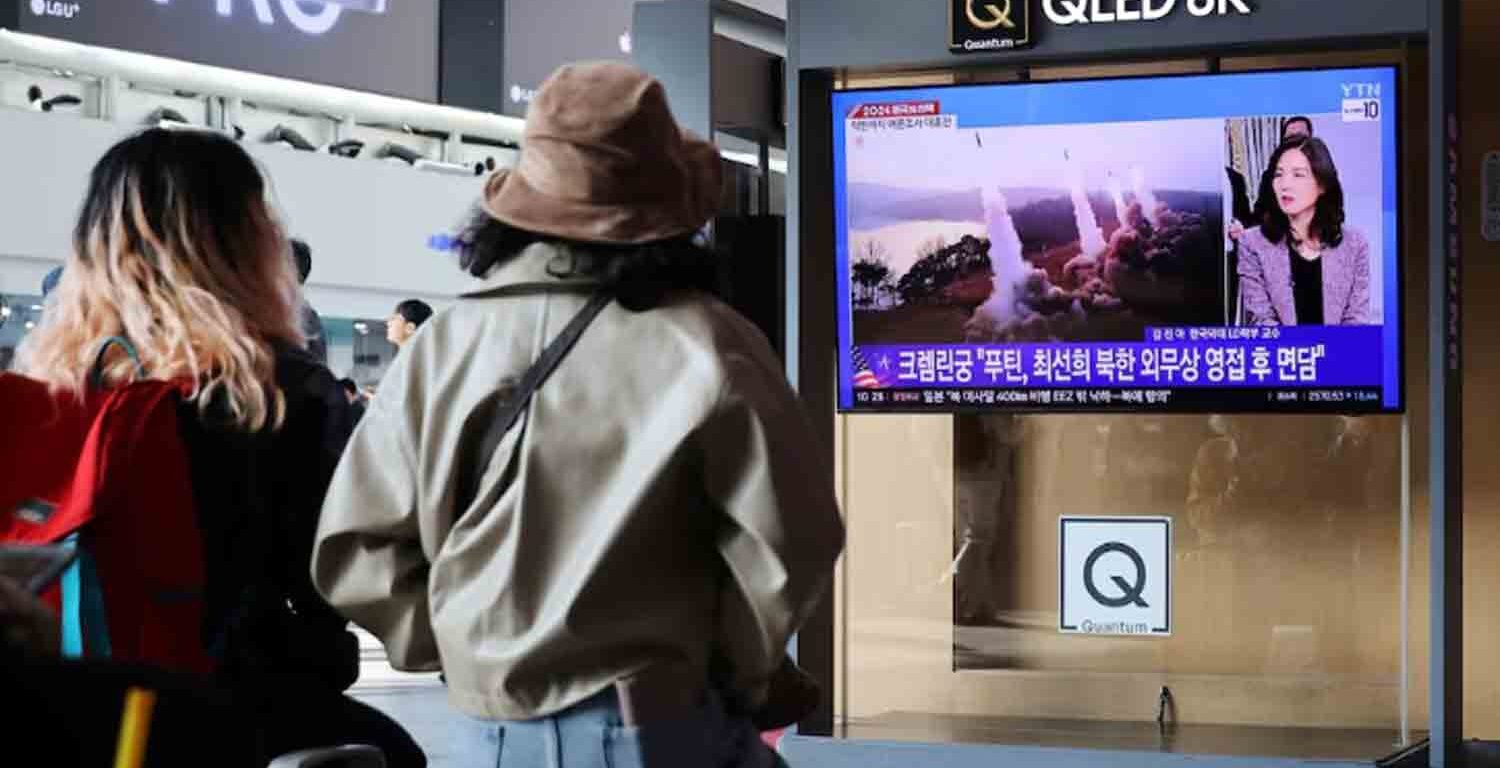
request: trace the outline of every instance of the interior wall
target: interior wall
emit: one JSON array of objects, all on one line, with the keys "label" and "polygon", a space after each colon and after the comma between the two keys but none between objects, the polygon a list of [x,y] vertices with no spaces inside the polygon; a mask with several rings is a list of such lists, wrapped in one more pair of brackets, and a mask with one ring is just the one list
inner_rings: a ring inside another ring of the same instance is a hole
[{"label": "interior wall", "polygon": [[[1341,626],[1361,629],[1309,646],[1293,633],[1246,643],[1235,639],[1234,598],[1205,585],[1235,582],[1202,560],[1178,580],[1181,633],[1167,641],[1061,638],[1056,625],[1056,517],[1061,514],[1169,514],[1186,522],[1213,506],[1193,496],[1195,468],[1211,453],[1216,433],[1206,417],[1093,417],[1079,416],[967,419],[932,416],[836,416],[843,500],[851,529],[839,610],[841,712],[854,719],[895,711],[1149,721],[1162,685],[1171,685],[1181,721],[1394,728],[1401,722],[1399,608],[1401,419],[1383,416],[1350,421],[1288,417],[1256,419],[1269,463],[1309,488],[1332,484],[1340,525],[1319,524],[1269,502],[1248,514],[1269,542],[1285,542],[1287,551],[1258,589],[1289,614],[1342,610]],[[1426,448],[1426,79],[1418,51],[1405,71],[1405,282],[1408,402],[1412,436],[1412,521],[1409,635],[1411,725],[1420,730],[1426,719],[1427,627]],[[1497,386],[1500,363],[1483,354],[1484,335],[1500,318],[1480,290],[1468,293],[1468,460],[1477,466],[1468,474],[1468,732],[1482,736],[1500,733],[1500,668],[1485,656],[1500,613],[1484,604],[1500,565],[1478,554],[1500,526],[1483,510],[1500,490],[1500,479],[1482,472],[1494,409],[1482,410],[1485,389]],[[952,562],[966,504],[1009,504],[1015,516],[1008,530],[990,532],[1011,543],[993,556],[999,573],[1012,574],[1004,590],[1014,627],[1013,661],[1003,670],[954,672],[954,603]],[[1500,19],[1466,2],[1466,84],[1493,70]],[[1472,96],[1465,106],[1467,197],[1477,213],[1479,155],[1494,145],[1500,121]],[[1226,60],[1224,70],[1390,62],[1399,51]],[[1306,476],[1306,465],[1330,434],[1354,432],[1366,456],[1344,460],[1339,477]],[[1468,220],[1466,286],[1493,284],[1492,260],[1481,257],[1476,216]],[[951,82],[953,72],[849,77],[848,86]],[[964,455],[976,439],[1002,455],[1006,470],[976,469]],[[1164,488],[1138,482],[1155,471]],[[1303,543],[1316,534],[1327,544],[1320,548]],[[1043,76],[1097,74],[1073,69]],[[1132,467],[1111,480],[1111,465]]]},{"label": "interior wall", "polygon": [[[314,250],[314,268],[307,290],[311,301],[326,316],[385,318],[398,300],[419,297],[440,306],[472,283],[450,256],[430,249],[426,243],[431,235],[448,232],[471,211],[483,180],[419,171],[393,161],[353,160],[251,143],[246,147],[261,164],[288,231],[309,241]],[[0,292],[34,293],[47,269],[63,260],[70,246],[70,233],[92,163],[134,127],[66,114],[0,109],[0,167],[6,167],[8,183],[0,187]],[[138,110],[155,103],[155,96],[130,91],[126,106]]]},{"label": "interior wall", "polygon": [[1500,117],[1491,98],[1494,74],[1500,70],[1500,8],[1489,0],[1465,0],[1462,5],[1460,108],[1462,132],[1463,218],[1465,373],[1465,686],[1465,735],[1492,740],[1500,739],[1500,660],[1495,652],[1496,637],[1500,637],[1500,608],[1493,599],[1500,582],[1500,561],[1491,550],[1500,539],[1500,476],[1490,465],[1500,458],[1500,446],[1493,437],[1500,432],[1500,411],[1492,403],[1500,385],[1500,356],[1495,355],[1492,341],[1500,335],[1500,245],[1485,241],[1481,232],[1482,181],[1481,166],[1485,153],[1500,150]]}]

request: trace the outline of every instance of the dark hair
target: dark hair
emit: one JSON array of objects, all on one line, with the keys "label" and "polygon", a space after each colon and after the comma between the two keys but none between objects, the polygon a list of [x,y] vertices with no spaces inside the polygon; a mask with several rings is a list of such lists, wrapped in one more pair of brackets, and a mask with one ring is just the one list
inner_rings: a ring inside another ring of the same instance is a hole
[{"label": "dark hair", "polygon": [[1280,138],[1285,139],[1288,129],[1292,124],[1300,122],[1307,126],[1307,136],[1311,137],[1314,133],[1314,126],[1311,118],[1301,115],[1297,115],[1285,118],[1281,123],[1280,132]]},{"label": "dark hair", "polygon": [[305,283],[309,276],[312,268],[312,253],[310,247],[305,241],[293,238],[290,242],[292,254],[298,273],[299,283]]},{"label": "dark hair", "polygon": [[579,241],[528,231],[495,219],[477,207],[470,220],[456,238],[460,266],[475,277],[482,278],[494,268],[512,259],[530,245],[544,243],[565,246],[598,261],[585,265],[569,263],[548,269],[561,276],[583,272],[597,272],[612,288],[619,303],[630,311],[645,311],[660,305],[670,292],[691,289],[722,296],[721,265],[716,253],[700,243],[694,233],[648,243],[627,245]]},{"label": "dark hair", "polygon": [[[1317,202],[1310,231],[1324,246],[1336,247],[1342,243],[1345,218],[1343,191],[1334,159],[1326,144],[1320,139],[1312,137],[1297,137],[1282,144],[1270,160],[1270,168],[1275,170],[1286,153],[1295,150],[1304,154],[1309,161],[1314,177],[1323,191]],[[1291,234],[1290,220],[1276,200],[1267,206],[1262,232],[1271,243],[1280,243]]]},{"label": "dark hair", "polygon": [[[250,201],[263,199],[266,183],[254,161],[237,142],[211,131],[150,128],[115,144],[93,168],[87,195],[74,230],[74,250],[82,260],[94,251],[87,245],[92,232],[104,232],[103,253],[110,249],[107,222],[116,203],[115,191],[134,184],[143,208],[141,220],[126,216],[123,229],[127,250],[151,257],[152,248],[137,223],[146,222],[155,226],[168,221],[184,200],[190,201],[190,237],[199,239],[206,253],[231,261],[252,254],[265,223],[245,216]],[[225,264],[230,271],[242,265]]]},{"label": "dark hair", "polygon": [[423,301],[415,299],[410,299],[399,303],[394,311],[405,320],[420,328],[434,313],[432,307]]},{"label": "dark hair", "polygon": [[339,381],[339,383],[348,395],[358,395],[360,391],[356,382],[351,378],[344,378]]}]

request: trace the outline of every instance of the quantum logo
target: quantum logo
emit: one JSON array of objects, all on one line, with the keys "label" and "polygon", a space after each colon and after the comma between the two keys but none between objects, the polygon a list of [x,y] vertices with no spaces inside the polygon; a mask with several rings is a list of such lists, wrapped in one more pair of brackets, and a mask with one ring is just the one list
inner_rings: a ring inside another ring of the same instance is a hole
[{"label": "quantum logo", "polygon": [[31,0],[30,9],[35,16],[58,18],[71,20],[80,13],[81,7],[79,3],[62,2],[55,0]]},{"label": "quantum logo", "polygon": [[1002,26],[1011,29],[1015,28],[1015,24],[1010,18],[1012,10],[1011,0],[1005,0],[1003,8],[992,4],[987,4],[983,7],[989,18],[981,18],[976,12],[974,0],[966,0],[965,6],[966,14],[970,24],[976,29],[986,31],[993,30]]},{"label": "quantum logo", "polygon": [[1031,0],[949,0],[949,22],[950,28],[949,49],[956,53],[965,53],[1006,50],[1030,45],[1030,12]]}]

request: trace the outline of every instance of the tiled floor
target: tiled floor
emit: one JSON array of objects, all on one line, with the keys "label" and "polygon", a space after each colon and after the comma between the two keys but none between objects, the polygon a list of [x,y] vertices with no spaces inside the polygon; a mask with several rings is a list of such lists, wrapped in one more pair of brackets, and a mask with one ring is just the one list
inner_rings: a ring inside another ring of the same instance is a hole
[{"label": "tiled floor", "polygon": [[1165,753],[1302,759],[1372,761],[1394,753],[1399,747],[1395,730],[1225,726],[1183,724],[1163,729],[1155,723],[1109,722],[1033,718],[993,718],[896,712],[848,724],[847,738],[874,741],[907,741],[923,743],[957,743]]}]

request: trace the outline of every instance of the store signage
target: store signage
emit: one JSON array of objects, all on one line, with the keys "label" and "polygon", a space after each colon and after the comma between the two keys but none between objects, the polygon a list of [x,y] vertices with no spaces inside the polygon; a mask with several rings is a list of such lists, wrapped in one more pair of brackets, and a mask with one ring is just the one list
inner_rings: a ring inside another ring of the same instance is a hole
[{"label": "store signage", "polygon": [[1031,44],[1030,8],[1031,0],[950,0],[950,50],[960,53],[1006,50],[1024,47]]},{"label": "store signage", "polygon": [[31,0],[30,9],[33,15],[67,19],[75,17],[81,11],[81,4],[74,2],[61,2],[57,0]]},{"label": "store signage", "polygon": [[1042,8],[1049,21],[1060,26],[1071,26],[1076,24],[1157,21],[1165,18],[1181,7],[1194,17],[1249,15],[1254,11],[1247,0],[1042,0]]},{"label": "store signage", "polygon": [[524,117],[542,82],[559,67],[573,61],[598,60],[630,61],[635,48],[631,30],[637,0],[507,0],[503,3],[505,16],[502,72],[505,79],[505,114]]},{"label": "store signage", "polygon": [[[1250,0],[1040,0],[1043,16],[1055,26],[1068,27],[1079,25],[1161,21],[1174,13],[1184,12],[1197,18],[1247,16],[1255,12]],[[950,0],[950,50],[955,53],[966,53],[1009,50],[1029,46],[1033,43],[1030,20],[1031,0]]]},{"label": "store signage", "polygon": [[[386,12],[386,0],[323,0],[307,4],[312,6],[311,11],[298,0],[276,0],[280,13],[290,25],[304,34],[321,36],[333,28],[345,11],[352,11],[381,14]],[[237,7],[248,5],[248,9],[260,24],[269,26],[277,23],[272,0],[213,0],[216,13],[222,17],[234,18]],[[170,5],[174,0],[152,0],[158,5]]]},{"label": "store signage", "polygon": [[1062,517],[1059,530],[1060,596],[1060,631],[1070,634],[1125,636],[1167,636],[1171,634],[1171,597],[1172,527],[1170,518],[1148,517],[1111,518],[1093,517]]}]

